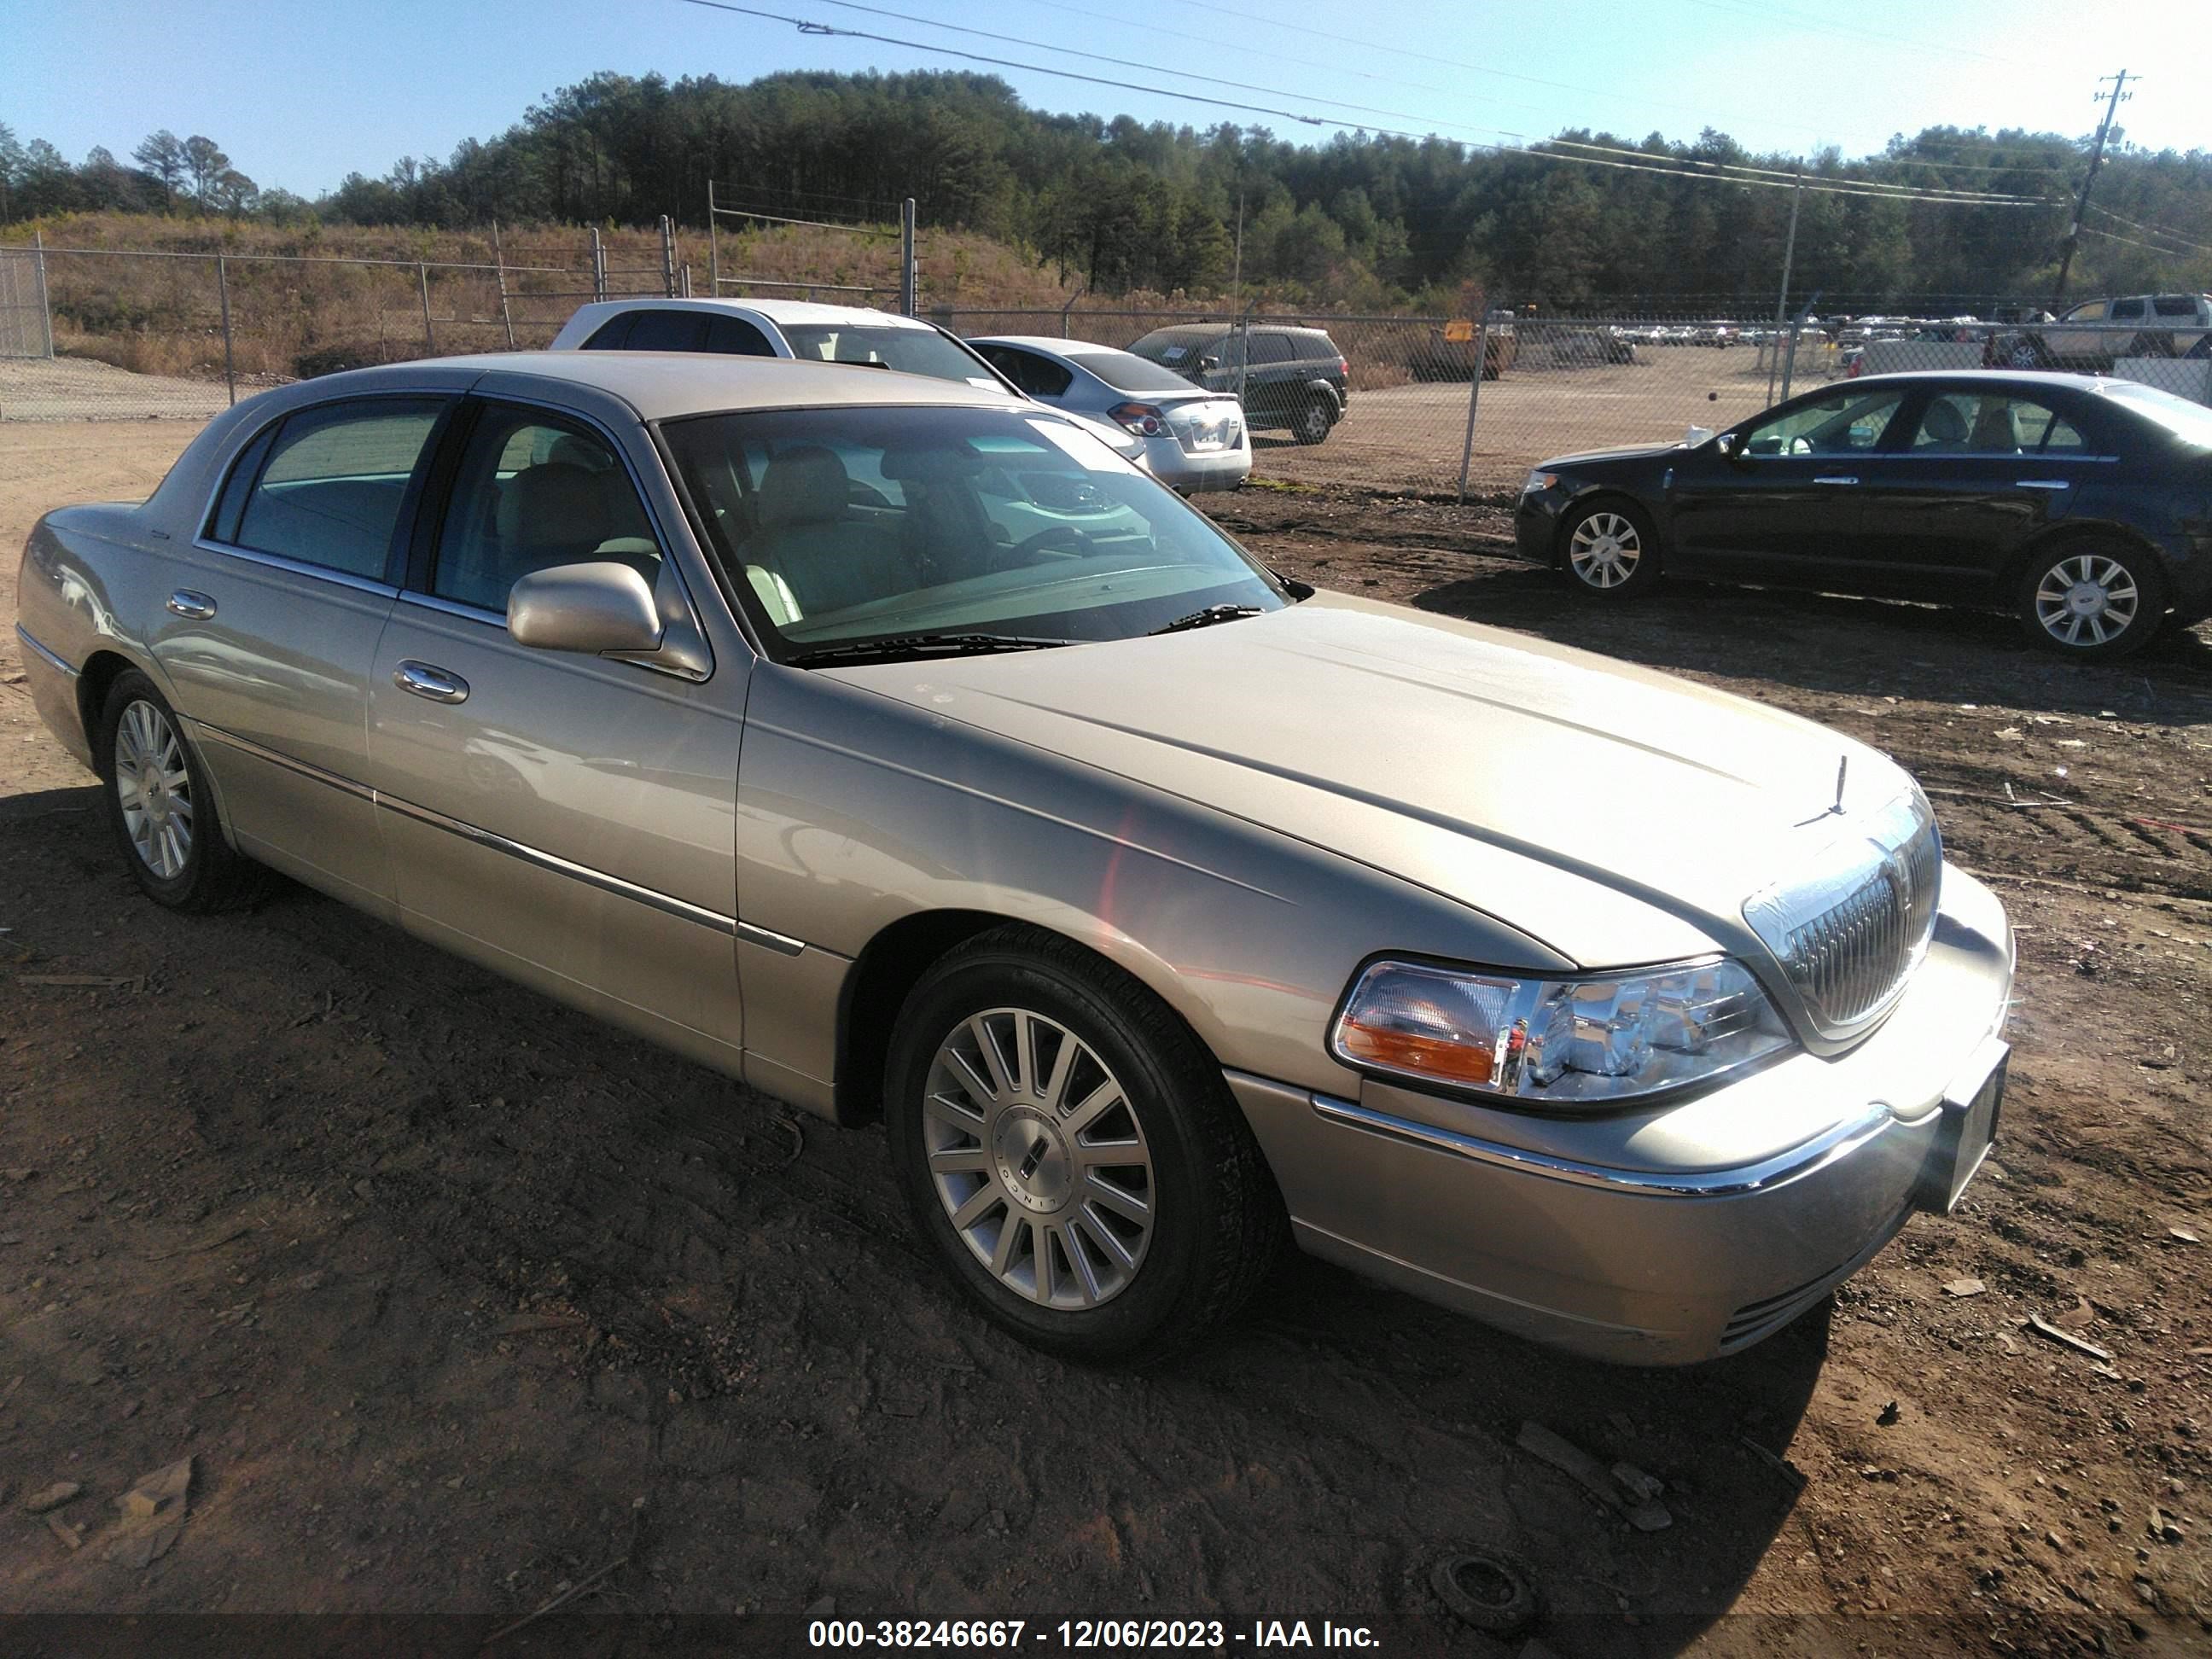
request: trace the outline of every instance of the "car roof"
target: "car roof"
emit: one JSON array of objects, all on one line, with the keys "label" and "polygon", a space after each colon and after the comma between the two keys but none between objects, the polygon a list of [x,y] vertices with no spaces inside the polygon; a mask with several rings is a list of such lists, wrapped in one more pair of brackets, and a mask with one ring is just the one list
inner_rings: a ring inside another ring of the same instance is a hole
[{"label": "car roof", "polygon": [[1838,381],[1817,390],[1853,391],[1875,386],[1955,383],[1966,386],[2007,385],[2069,389],[2094,394],[2112,387],[2111,378],[2056,371],[1969,369],[1903,371]]},{"label": "car roof", "polygon": [[617,397],[647,421],[753,409],[934,404],[1024,409],[1040,413],[1038,405],[1012,392],[860,365],[706,353],[548,350],[428,359],[356,370],[298,383],[286,392],[314,391],[317,399],[415,390],[450,392],[477,388],[486,396],[497,395],[508,380],[558,383]]},{"label": "car roof", "polygon": [[918,319],[874,308],[790,300],[641,295],[593,302],[594,308],[605,317],[632,310],[679,310],[759,316],[778,325],[890,326],[934,331],[932,325]]},{"label": "car roof", "polygon": [[1132,355],[1126,349],[1088,341],[1043,336],[994,335],[969,337],[969,343],[977,345],[990,344],[1005,345],[1053,355],[1072,357],[1091,355],[1111,354],[1120,356]]}]

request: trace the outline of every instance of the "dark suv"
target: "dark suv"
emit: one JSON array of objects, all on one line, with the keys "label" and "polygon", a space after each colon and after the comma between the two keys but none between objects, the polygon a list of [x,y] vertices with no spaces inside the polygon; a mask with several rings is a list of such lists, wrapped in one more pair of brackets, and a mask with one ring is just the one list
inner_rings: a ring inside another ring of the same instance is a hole
[{"label": "dark suv", "polygon": [[[1323,442],[1348,405],[1348,362],[1328,334],[1320,329],[1255,323],[1246,331],[1228,324],[1182,325],[1152,331],[1127,347],[1128,351],[1171,368],[1207,391],[1236,392],[1243,368],[1243,403],[1250,428],[1286,428],[1300,445]],[[1239,362],[1249,337],[1249,362]]]}]

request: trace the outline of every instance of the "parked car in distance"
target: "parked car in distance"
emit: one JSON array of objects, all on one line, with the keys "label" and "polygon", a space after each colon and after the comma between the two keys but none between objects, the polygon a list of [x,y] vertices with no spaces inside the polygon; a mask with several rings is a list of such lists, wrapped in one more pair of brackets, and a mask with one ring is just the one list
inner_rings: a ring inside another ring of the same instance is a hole
[{"label": "parked car in distance", "polygon": [[1253,429],[1285,429],[1303,446],[1322,443],[1349,405],[1348,362],[1323,330],[1255,321],[1249,327],[1249,360],[1243,362],[1245,331],[1231,324],[1178,325],[1153,331],[1133,343],[1127,349],[1137,356],[1165,366],[1208,392],[1235,393],[1241,384],[1247,424]]},{"label": "parked car in distance", "polygon": [[1115,348],[1049,337],[1005,336],[971,338],[969,344],[1025,393],[1053,407],[1115,423],[1144,442],[1147,468],[1162,482],[1185,494],[1237,489],[1250,473],[1251,450],[1242,410],[1233,396],[1204,391],[1163,364]]},{"label": "parked car in distance", "polygon": [[[1028,396],[954,334],[925,320],[880,310],[793,301],[645,296],[586,303],[556,335],[551,349],[696,352],[866,365]],[[1146,448],[1139,437],[1108,421],[1088,422],[1094,434],[1127,459],[1142,465]]]},{"label": "parked car in distance", "polygon": [[1151,1354],[1201,1335],[1259,1284],[1281,1238],[1411,1291],[1580,1352],[1656,1365],[1738,1352],[1817,1304],[1920,1211],[1948,1212],[1990,1146],[2002,1091],[2013,951],[2003,908],[1972,876],[1947,866],[1925,795],[1875,750],[1759,704],[1516,634],[1283,581],[1067,416],[974,387],[863,368],[617,352],[548,352],[402,363],[296,383],[251,398],[208,423],[147,503],[60,508],[33,528],[20,572],[19,637],[40,714],[97,772],[120,855],[149,899],[185,911],[219,908],[264,864],[761,1091],[840,1122],[879,1122],[923,1249],[985,1315],[1031,1343],[1083,1359]]},{"label": "parked car in distance", "polygon": [[2087,300],[2072,307],[2056,319],[1992,332],[1985,351],[1985,362],[1995,367],[2051,368],[2106,374],[2124,357],[2197,357],[2212,356],[2212,295],[2164,294]]},{"label": "parked car in distance", "polygon": [[2212,410],[2136,383],[2057,374],[1975,371],[1871,375],[1801,395],[1699,443],[1559,457],[1530,472],[1516,512],[1516,545],[1523,558],[1561,568],[1581,591],[1618,599],[1646,591],[1662,574],[1968,605],[2013,612],[2037,643],[2072,657],[2114,658],[2144,646],[2169,617],[2185,625],[2212,613],[2212,560],[2203,532],[2203,503],[2212,488]]}]

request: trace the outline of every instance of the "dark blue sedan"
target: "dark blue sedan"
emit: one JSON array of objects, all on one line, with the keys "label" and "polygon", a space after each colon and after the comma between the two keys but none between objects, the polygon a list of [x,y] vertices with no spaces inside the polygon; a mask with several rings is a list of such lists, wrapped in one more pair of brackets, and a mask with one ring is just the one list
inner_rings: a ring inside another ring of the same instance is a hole
[{"label": "dark blue sedan", "polygon": [[1785,402],[1700,443],[1559,457],[1530,472],[1515,525],[1521,556],[1564,570],[1578,590],[1613,599],[1647,591],[1662,574],[1959,604],[2014,612],[2038,643],[2079,659],[2120,657],[2143,646],[2169,617],[2185,625],[2212,614],[2212,410],[2146,386],[2112,379],[2047,373],[1971,372],[1883,375],[1829,386]]}]

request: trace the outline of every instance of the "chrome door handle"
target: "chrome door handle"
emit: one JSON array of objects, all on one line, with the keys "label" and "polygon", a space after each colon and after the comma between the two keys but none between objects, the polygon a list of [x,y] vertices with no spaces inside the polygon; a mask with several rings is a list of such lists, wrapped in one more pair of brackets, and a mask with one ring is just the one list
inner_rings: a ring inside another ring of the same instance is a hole
[{"label": "chrome door handle", "polygon": [[1856,486],[1861,482],[1856,476],[1826,476],[1815,477],[1814,481],[1816,485],[1841,486]]},{"label": "chrome door handle", "polygon": [[428,664],[410,659],[400,661],[393,675],[394,683],[403,690],[429,700],[449,704],[458,704],[466,700],[471,691],[467,683],[459,676]]},{"label": "chrome door handle", "polygon": [[2023,479],[2016,481],[2016,487],[2033,489],[2062,490],[2070,487],[2070,481],[2064,480]]},{"label": "chrome door handle", "polygon": [[204,620],[215,617],[216,611],[216,602],[207,595],[192,591],[180,589],[173,592],[167,602],[167,609],[174,615],[192,620]]}]

